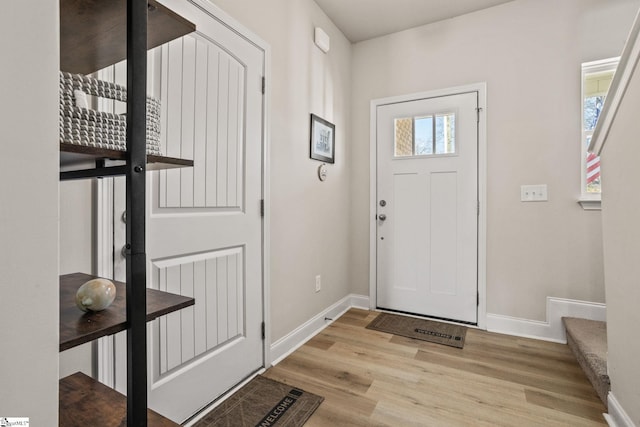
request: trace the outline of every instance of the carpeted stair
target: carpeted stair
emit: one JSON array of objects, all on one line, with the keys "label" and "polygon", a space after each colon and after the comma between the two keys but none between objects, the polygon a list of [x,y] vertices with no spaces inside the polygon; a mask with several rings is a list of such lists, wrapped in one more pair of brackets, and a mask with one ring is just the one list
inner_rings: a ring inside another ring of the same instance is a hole
[{"label": "carpeted stair", "polygon": [[607,396],[610,389],[610,381],[607,371],[607,344],[606,323],[602,321],[596,321],[592,320],[568,317],[563,317],[562,320],[566,330],[567,342],[574,355],[606,407],[607,407]]}]

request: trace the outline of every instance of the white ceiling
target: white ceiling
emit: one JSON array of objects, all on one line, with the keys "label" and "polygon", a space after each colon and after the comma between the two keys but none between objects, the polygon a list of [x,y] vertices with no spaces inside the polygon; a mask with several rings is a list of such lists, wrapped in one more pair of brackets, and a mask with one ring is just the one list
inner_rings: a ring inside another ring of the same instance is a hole
[{"label": "white ceiling", "polygon": [[508,2],[513,0],[315,0],[320,7],[346,36],[353,43],[423,25],[465,14]]}]

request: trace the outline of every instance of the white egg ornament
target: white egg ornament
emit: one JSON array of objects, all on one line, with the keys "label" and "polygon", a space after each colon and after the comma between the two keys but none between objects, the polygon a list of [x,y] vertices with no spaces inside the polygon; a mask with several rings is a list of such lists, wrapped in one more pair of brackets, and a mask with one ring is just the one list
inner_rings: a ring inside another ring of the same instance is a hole
[{"label": "white egg ornament", "polygon": [[100,311],[106,309],[114,300],[116,296],[116,289],[114,284],[110,281],[106,279],[98,278],[86,282],[77,289],[76,296],[76,305],[83,311]]}]

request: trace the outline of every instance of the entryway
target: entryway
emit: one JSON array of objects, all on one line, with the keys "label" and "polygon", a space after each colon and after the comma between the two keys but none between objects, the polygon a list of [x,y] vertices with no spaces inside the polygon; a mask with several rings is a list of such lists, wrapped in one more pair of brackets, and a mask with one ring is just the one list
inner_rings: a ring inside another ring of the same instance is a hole
[{"label": "entryway", "polygon": [[481,278],[484,262],[484,84],[468,87],[373,101],[371,110],[372,130],[372,247],[372,307],[476,325],[483,322],[484,282]]}]

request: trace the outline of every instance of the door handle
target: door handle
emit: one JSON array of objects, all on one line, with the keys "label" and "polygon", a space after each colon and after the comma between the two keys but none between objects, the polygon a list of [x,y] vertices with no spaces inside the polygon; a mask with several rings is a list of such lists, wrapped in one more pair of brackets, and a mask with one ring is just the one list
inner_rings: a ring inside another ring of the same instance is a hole
[{"label": "door handle", "polygon": [[378,219],[381,221],[385,221],[387,218],[385,214],[380,214],[379,216],[378,214]]}]

